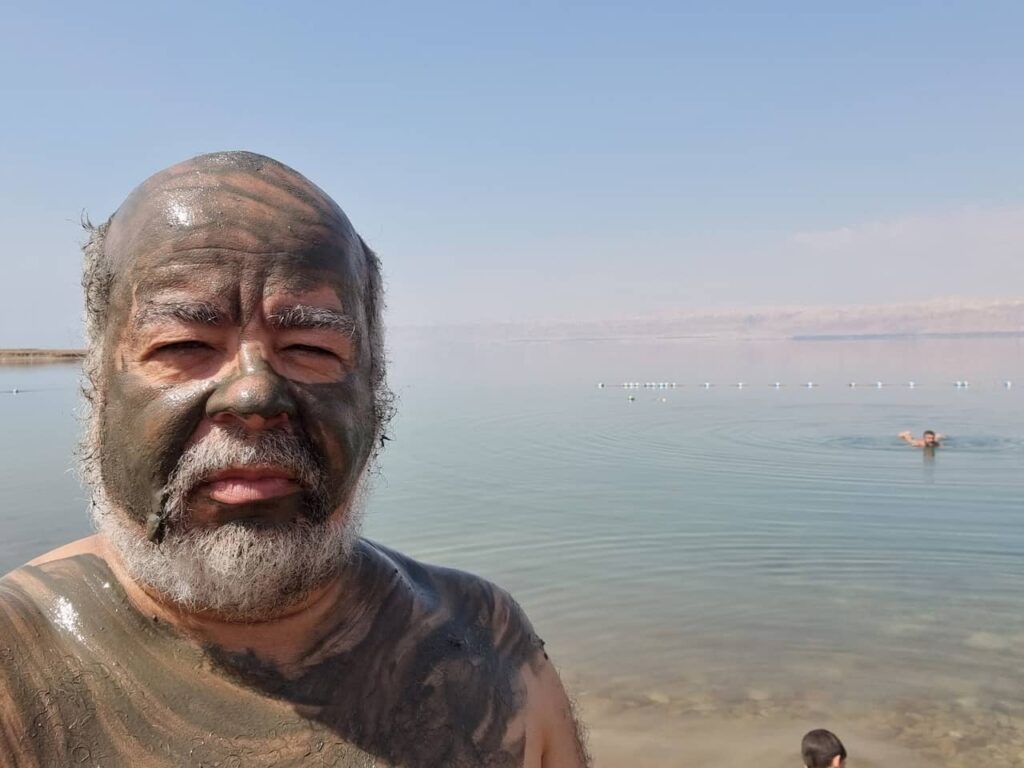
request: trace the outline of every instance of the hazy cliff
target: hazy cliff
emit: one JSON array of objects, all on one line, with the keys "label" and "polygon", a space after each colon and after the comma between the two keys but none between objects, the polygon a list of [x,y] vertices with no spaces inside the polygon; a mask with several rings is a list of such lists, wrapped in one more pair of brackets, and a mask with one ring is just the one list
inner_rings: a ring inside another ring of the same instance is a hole
[{"label": "hazy cliff", "polygon": [[681,338],[766,339],[847,336],[1024,334],[1024,298],[1006,299],[979,299],[949,298],[916,303],[877,305],[766,307],[735,309],[686,309],[649,315],[598,320],[510,323],[472,326],[445,326],[395,329],[400,334],[432,334],[485,339],[538,340],[605,338]]}]

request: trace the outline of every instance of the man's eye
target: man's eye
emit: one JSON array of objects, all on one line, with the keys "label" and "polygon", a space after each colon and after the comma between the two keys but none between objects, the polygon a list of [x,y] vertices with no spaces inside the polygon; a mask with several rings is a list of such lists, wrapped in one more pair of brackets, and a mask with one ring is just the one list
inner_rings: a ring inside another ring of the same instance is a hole
[{"label": "man's eye", "polygon": [[178,352],[202,350],[206,350],[211,349],[210,345],[204,342],[193,340],[187,340],[160,345],[157,350],[161,352]]},{"label": "man's eye", "polygon": [[311,345],[296,344],[285,347],[284,351],[289,352],[294,352],[310,354],[314,355],[335,357],[335,354],[330,350],[324,348]]}]

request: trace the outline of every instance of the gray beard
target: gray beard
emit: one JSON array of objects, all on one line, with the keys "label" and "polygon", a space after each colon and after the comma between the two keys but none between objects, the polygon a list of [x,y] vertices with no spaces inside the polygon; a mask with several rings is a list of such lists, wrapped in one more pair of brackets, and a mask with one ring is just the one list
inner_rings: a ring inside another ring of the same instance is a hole
[{"label": "gray beard", "polygon": [[209,529],[197,529],[181,534],[169,531],[160,545],[150,541],[141,526],[116,509],[93,502],[92,519],[97,529],[117,553],[130,578],[190,612],[210,611],[229,621],[262,621],[280,616],[339,571],[350,558],[358,535],[360,516],[349,511],[344,518],[317,523],[300,521],[286,527],[260,528],[236,522]]},{"label": "gray beard", "polygon": [[[85,445],[83,473],[92,486],[91,514],[95,527],[116,552],[130,577],[189,612],[209,611],[225,619],[235,621],[261,621],[280,616],[341,570],[352,555],[361,525],[365,483],[369,470],[348,498],[338,501],[327,498],[322,470],[304,447],[288,435],[265,434],[254,440],[240,438],[238,433],[218,429],[183,453],[165,488],[164,535],[159,544],[148,539],[142,524],[112,503],[95,465],[89,467],[87,458],[99,456],[98,446]],[[291,469],[308,494],[307,515],[290,523],[261,527],[239,520],[212,527],[194,527],[189,524],[187,501],[196,484],[217,469],[234,464],[274,463]],[[99,430],[87,430],[86,443]]]}]

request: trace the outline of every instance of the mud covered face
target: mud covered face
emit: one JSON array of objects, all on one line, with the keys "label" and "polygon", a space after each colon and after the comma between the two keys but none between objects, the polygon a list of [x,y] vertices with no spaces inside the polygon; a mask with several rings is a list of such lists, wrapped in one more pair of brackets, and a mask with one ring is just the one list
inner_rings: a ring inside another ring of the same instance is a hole
[{"label": "mud covered face", "polygon": [[242,520],[272,526],[342,510],[354,491],[372,448],[376,430],[364,307],[365,266],[359,241],[342,213],[320,190],[281,166],[222,167],[207,162],[201,169],[187,163],[160,173],[133,193],[111,221],[106,247],[115,270],[105,338],[100,409],[100,466],[104,487],[114,503],[143,525],[163,514],[168,484],[183,454],[226,434],[259,447],[272,432],[311,458],[315,471],[309,473],[276,458],[281,452],[254,453],[194,478],[196,487],[184,489],[189,512],[186,527],[211,527]]}]

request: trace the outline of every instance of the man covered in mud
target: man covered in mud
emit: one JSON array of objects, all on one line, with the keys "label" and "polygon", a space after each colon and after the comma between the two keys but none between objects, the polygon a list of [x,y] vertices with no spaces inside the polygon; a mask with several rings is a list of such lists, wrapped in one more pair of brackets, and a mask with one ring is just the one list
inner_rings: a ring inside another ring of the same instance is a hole
[{"label": "man covered in mud", "polygon": [[0,761],[5,766],[446,766],[582,767],[588,761],[558,675],[520,608],[506,592],[470,574],[425,565],[357,536],[363,484],[382,442],[390,411],[382,348],[382,289],[378,261],[331,198],[298,173],[264,156],[233,152],[201,156],[160,172],[137,188],[106,224],[91,229],[85,253],[88,354],[85,367],[90,408],[82,458],[98,534],[41,556],[0,581]]}]

